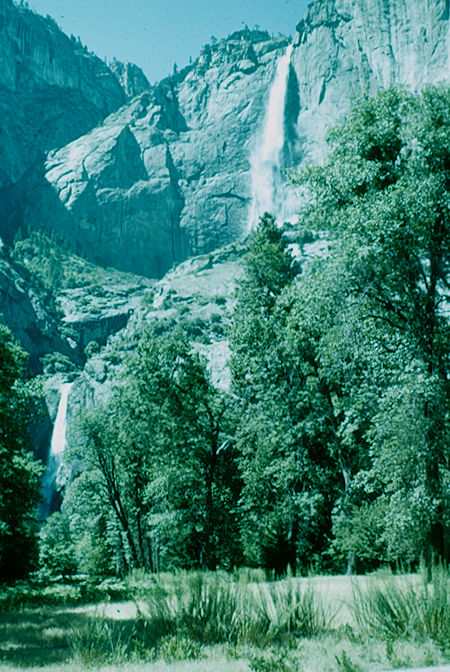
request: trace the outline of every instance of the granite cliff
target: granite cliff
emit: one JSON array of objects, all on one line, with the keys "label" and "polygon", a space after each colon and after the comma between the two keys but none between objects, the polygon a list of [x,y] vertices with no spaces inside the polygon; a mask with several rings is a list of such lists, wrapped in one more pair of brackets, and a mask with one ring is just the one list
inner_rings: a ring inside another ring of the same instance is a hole
[{"label": "granite cliff", "polygon": [[256,130],[264,114],[265,96],[273,77],[278,57],[286,48],[287,38],[272,38],[266,33],[246,30],[210,46],[206,46],[195,63],[151,88],[105,119],[102,124],[63,147],[49,152],[44,163],[11,191],[8,215],[11,237],[18,228],[45,226],[56,230],[70,241],[75,249],[98,263],[155,277],[161,277],[173,263],[192,255],[212,250],[241,236],[249,204],[250,186],[249,157]]},{"label": "granite cliff", "polygon": [[31,165],[46,151],[63,145],[94,127],[106,116],[126,102],[127,97],[118,79],[99,58],[87,51],[80,41],[67,37],[50,17],[45,18],[10,0],[0,0],[0,108],[2,153],[0,160],[0,188],[18,181]]},{"label": "granite cliff", "polygon": [[430,83],[448,82],[450,78],[450,0],[316,0],[298,25],[291,62],[297,78],[300,95],[301,107],[297,122],[297,132],[305,141],[309,159],[318,160],[324,155],[326,131],[348,112],[355,99],[365,90],[370,94],[394,84],[402,84],[416,90]]},{"label": "granite cliff", "polygon": [[[252,158],[261,141],[271,90],[289,40],[259,31],[242,30],[226,39],[204,47],[197,61],[152,87],[139,67],[114,61],[109,67],[83,47],[80,41],[66,37],[53,21],[8,0],[0,0],[0,110],[2,127],[0,169],[2,217],[1,236],[10,243],[17,231],[31,227],[52,229],[71,242],[74,249],[97,263],[160,278],[173,264],[193,254],[206,253],[243,236],[247,226],[252,195]],[[278,169],[307,160],[318,160],[324,154],[326,130],[347,112],[353,100],[361,93],[400,83],[416,89],[429,82],[449,81],[449,0],[315,0],[299,24],[291,47],[282,102],[281,154]],[[5,315],[22,314],[21,294],[11,290],[15,268],[4,274]],[[34,351],[41,353],[42,334],[38,335]]]},{"label": "granite cliff", "polygon": [[[45,160],[8,194],[7,227],[11,237],[20,226],[50,227],[70,240],[75,249],[99,263],[160,278],[172,264],[193,254],[206,253],[245,234],[252,197],[252,153],[259,142],[277,62],[286,51],[288,39],[270,37],[266,32],[245,30],[204,48],[195,63],[147,90],[145,76],[131,67],[118,64],[111,66],[127,95],[140,94],[83,136],[86,124],[81,124],[73,142],[48,152]],[[326,130],[344,115],[360,93],[400,83],[416,89],[429,82],[449,80],[449,0],[315,0],[298,26],[292,47],[284,97],[283,155],[277,168],[323,157]],[[102,62],[89,66],[104,74],[104,87],[111,79],[111,73]],[[109,89],[105,99],[110,107],[117,104]]]},{"label": "granite cliff", "polygon": [[128,99],[132,99],[145,91],[149,90],[151,86],[143,71],[135,64],[128,62],[124,63],[113,58],[113,61],[109,64],[109,68],[118,79]]},{"label": "granite cliff", "polygon": [[[7,220],[12,212],[21,212],[20,199],[14,207],[14,195],[21,192],[21,185],[28,180],[28,176],[40,172],[48,150],[62,146],[93,128],[112,112],[118,109],[131,97],[149,87],[148,82],[140,69],[132,64],[112,63],[111,68],[84,47],[79,39],[67,37],[50,17],[43,17],[28,9],[26,4],[0,0],[0,201],[3,205],[0,229],[0,237],[10,243],[16,231],[8,228]],[[16,264],[3,249],[0,253],[0,312],[14,334],[30,354],[30,365],[33,373],[41,369],[40,358],[56,351],[80,364],[83,360],[81,342],[73,348],[57,322],[61,316],[55,315],[51,305],[54,301],[47,291],[35,283],[24,267]],[[28,223],[22,218],[24,229],[28,230]]]},{"label": "granite cliff", "polygon": [[36,373],[41,370],[41,358],[56,351],[80,365],[82,360],[74,342],[64,337],[55,307],[53,296],[39,283],[34,281],[23,265],[16,263],[0,252],[0,314],[16,338],[29,354],[29,364],[31,372]]}]

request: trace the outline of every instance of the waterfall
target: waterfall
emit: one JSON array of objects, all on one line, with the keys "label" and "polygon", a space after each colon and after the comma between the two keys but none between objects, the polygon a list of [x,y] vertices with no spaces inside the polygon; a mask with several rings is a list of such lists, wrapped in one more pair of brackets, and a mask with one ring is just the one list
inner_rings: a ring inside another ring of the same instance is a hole
[{"label": "waterfall", "polygon": [[281,222],[290,217],[295,212],[291,197],[282,175],[283,161],[283,150],[285,142],[285,107],[292,46],[291,44],[278,62],[274,79],[270,90],[266,112],[261,133],[251,157],[252,200],[247,230],[251,231],[256,225],[260,216],[266,211],[270,212]]},{"label": "waterfall", "polygon": [[61,387],[61,394],[59,402],[53,430],[47,468],[42,480],[43,501],[42,512],[44,517],[48,516],[54,509],[54,502],[57,491],[57,477],[62,455],[66,446],[66,436],[67,414],[68,398],[73,383],[63,383]]}]

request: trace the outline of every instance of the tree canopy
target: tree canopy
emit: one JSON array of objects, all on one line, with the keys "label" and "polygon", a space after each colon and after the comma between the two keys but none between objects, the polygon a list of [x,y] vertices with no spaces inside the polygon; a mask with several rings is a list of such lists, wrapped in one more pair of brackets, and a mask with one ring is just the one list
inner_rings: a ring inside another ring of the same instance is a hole
[{"label": "tree canopy", "polygon": [[[73,521],[73,530],[77,536],[76,513],[80,499],[92,510],[88,518],[103,519],[103,535],[107,540],[111,560],[124,571],[136,567],[157,571],[173,566],[214,568],[219,565],[231,567],[238,560],[237,523],[235,513],[239,484],[232,443],[227,432],[226,404],[221,392],[212,386],[204,363],[180,333],[161,337],[144,330],[136,351],[129,360],[123,379],[109,404],[90,414],[85,421],[87,444],[81,456],[88,470],[78,477],[70,487],[64,510]],[[93,501],[90,494],[94,488],[99,496]],[[96,543],[93,530],[92,545]],[[77,498],[70,493],[75,490]]]},{"label": "tree canopy", "polygon": [[[449,401],[448,360],[450,329],[448,314],[450,255],[449,190],[450,182],[450,90],[446,87],[429,87],[417,95],[400,88],[384,91],[374,98],[366,98],[351,112],[347,121],[330,134],[330,156],[325,165],[304,170],[295,179],[309,199],[302,213],[302,221],[328,232],[332,259],[340,259],[345,272],[347,290],[354,303],[359,306],[359,323],[370,335],[366,347],[389,374],[374,392],[377,403],[365,434],[370,456],[371,468],[358,474],[355,487],[365,490],[365,510],[378,511],[387,557],[416,556],[419,550],[448,557]],[[383,351],[381,360],[376,353],[381,347]]]}]

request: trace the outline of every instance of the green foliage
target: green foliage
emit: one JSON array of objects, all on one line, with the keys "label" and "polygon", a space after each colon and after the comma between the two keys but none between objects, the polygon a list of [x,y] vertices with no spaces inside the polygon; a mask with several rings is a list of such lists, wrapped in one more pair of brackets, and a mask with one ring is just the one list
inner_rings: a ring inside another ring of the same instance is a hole
[{"label": "green foliage", "polygon": [[297,668],[286,657],[286,652],[284,651],[269,650],[262,653],[254,654],[249,657],[249,667],[252,672],[294,672]]},{"label": "green foliage", "polygon": [[96,341],[90,341],[86,346],[84,350],[85,355],[87,359],[88,359],[94,355],[99,353],[100,349],[100,344]]},{"label": "green foliage", "polygon": [[70,531],[70,523],[67,517],[59,512],[56,512],[49,516],[41,528],[39,549],[40,553],[40,564],[51,574],[61,574],[64,576],[75,573],[76,569],[75,550]]},{"label": "green foliage", "polygon": [[[128,360],[123,380],[110,403],[86,418],[85,427],[88,443],[81,455],[86,469],[69,487],[64,504],[81,561],[80,543],[87,558],[99,548],[99,537],[111,565],[121,572],[140,566],[158,571],[171,566],[198,567],[231,566],[239,556],[238,530],[235,512],[239,490],[239,481],[231,443],[228,438],[225,398],[211,385],[204,363],[180,334],[159,337],[149,331],[141,334],[138,349]],[[102,528],[91,533],[91,520]],[[80,520],[80,501],[86,515]]]},{"label": "green foliage", "polygon": [[74,371],[75,367],[74,363],[65,355],[58,352],[54,352],[44,355],[41,359],[43,368],[45,373],[48,374],[63,372],[65,373],[69,372]]},{"label": "green foliage", "polygon": [[61,289],[65,285],[64,257],[68,255],[68,248],[58,239],[54,233],[49,234],[44,231],[30,231],[28,236],[23,236],[19,234],[14,241],[13,255],[15,259],[23,264],[29,271],[32,277],[50,291]]},{"label": "green foliage", "polygon": [[384,522],[387,511],[387,503],[380,498],[372,502],[363,501],[359,506],[353,503],[345,509],[337,506],[335,510],[333,530],[337,538],[335,545],[346,558],[350,555],[357,557],[367,569],[372,569],[378,566],[387,556],[386,546],[383,540],[385,526]]},{"label": "green foliage", "polygon": [[25,353],[14,341],[10,332],[4,325],[0,323],[0,581],[8,581],[24,577],[35,565],[37,557],[36,536],[37,532],[36,507],[40,497],[40,477],[43,467],[32,458],[28,427],[38,414],[39,400],[37,387],[25,378]]},{"label": "green foliage", "polygon": [[[326,256],[303,264],[302,274],[289,249],[290,237],[267,212],[248,241],[243,277],[238,284],[230,337],[232,388],[230,396],[212,387],[204,362],[187,342],[186,337],[205,342],[224,333],[222,318],[216,309],[205,319],[180,306],[181,295],[168,291],[162,307],[168,311],[152,331],[140,333],[125,346],[124,374],[110,402],[85,419],[86,446],[77,457],[82,471],[68,488],[62,512],[68,519],[78,569],[92,574],[125,573],[134,568],[158,571],[176,568],[231,568],[244,562],[280,575],[288,570],[373,569],[383,563],[417,565],[420,555],[449,557],[450,428],[448,288],[450,284],[450,218],[448,194],[450,182],[450,89],[436,86],[415,95],[399,88],[382,92],[373,99],[363,98],[345,122],[330,134],[330,152],[325,165],[304,169],[295,179],[305,196],[300,216],[299,243],[310,242],[312,230],[326,236],[330,247]],[[320,630],[319,625],[300,619],[300,613],[318,613],[308,598],[257,588],[246,597],[254,610],[248,620],[236,621],[242,594],[233,582],[220,587],[190,578],[176,604],[185,604],[194,638],[220,641],[225,630],[229,637],[252,642],[274,640],[282,633]],[[171,636],[177,619],[170,611],[160,615],[161,636]],[[340,667],[353,665],[341,654]],[[174,603],[164,597],[159,601],[172,608]],[[91,281],[98,292],[103,283]],[[282,603],[284,621],[278,621]]]},{"label": "green foliage", "polygon": [[[255,670],[337,670],[350,672],[407,665],[417,667],[448,662],[448,636],[431,641],[427,635],[415,635],[410,629],[406,639],[402,628],[390,635],[389,631],[367,626],[367,614],[362,613],[363,633],[353,623],[334,627],[329,619],[330,611],[317,599],[325,585],[332,590],[331,599],[336,602],[335,588],[346,590],[338,596],[344,599],[350,584],[339,579],[313,580],[295,579],[267,584],[263,582],[253,583],[251,573],[240,571],[238,576],[215,573],[146,574],[140,570],[124,581],[110,580],[97,586],[78,580],[65,585],[44,581],[39,585],[23,584],[5,588],[1,596],[0,605],[9,610],[14,591],[16,613],[0,613],[0,621],[4,664],[26,668],[39,666],[44,658],[60,666],[70,661],[74,669],[98,668],[105,664],[132,666],[143,662],[160,664],[187,661],[182,667],[193,668],[189,660],[206,659],[196,666],[219,670],[247,666]],[[312,602],[318,615],[302,617],[302,621],[326,623],[315,630],[292,627],[292,593],[308,612]],[[378,585],[385,586],[388,597],[396,588],[402,592],[411,585],[420,601],[421,583],[417,576],[399,576],[383,583],[378,572]],[[429,596],[447,593],[447,597],[440,600],[441,607],[427,610],[435,623],[448,613],[448,573],[443,573],[438,588],[430,586]],[[101,600],[107,604],[82,608],[84,594],[86,603]],[[365,578],[357,579],[365,596]],[[76,609],[60,608],[70,604],[81,605]],[[9,593],[10,605],[6,604],[3,593]],[[130,608],[130,599],[136,599],[135,609]],[[127,601],[124,605],[110,604],[118,600]],[[228,663],[222,659],[222,654],[233,661]],[[329,613],[323,622],[322,613]]]},{"label": "green foliage", "polygon": [[69,641],[73,658],[87,667],[93,667],[102,664],[123,664],[129,660],[133,646],[133,634],[129,629],[117,622],[111,622],[104,618],[97,618],[88,619],[77,627],[73,629]]},{"label": "green foliage", "polygon": [[61,311],[58,304],[58,297],[63,290],[74,288],[83,288],[87,291],[85,297],[79,297],[80,302],[90,303],[89,297],[107,297],[110,292],[108,286],[113,279],[122,285],[121,289],[122,293],[127,294],[134,292],[139,282],[136,277],[130,286],[130,275],[111,268],[105,269],[82,258],[71,251],[69,243],[52,232],[48,232],[40,230],[32,230],[24,234],[20,232],[16,237],[12,254],[13,258],[26,269],[34,286],[40,288],[44,288],[47,292],[46,300],[48,308],[57,318],[61,319]]},{"label": "green foliage", "polygon": [[206,320],[200,316],[194,317],[185,316],[179,321],[179,325],[188,340],[193,340],[199,342],[209,342],[207,335],[208,324]]},{"label": "green foliage", "polygon": [[116,557],[114,563],[114,551],[120,543],[120,532],[114,519],[112,519],[104,505],[102,485],[97,472],[88,470],[83,472],[71,482],[66,490],[62,508],[63,515],[68,518],[70,526],[70,537],[74,546],[74,551],[77,571],[94,578],[108,576],[114,573],[121,574],[124,570],[124,564]]},{"label": "green foliage", "polygon": [[[448,364],[450,329],[445,307],[449,276],[450,234],[448,204],[450,177],[449,143],[450,131],[450,90],[446,87],[430,87],[415,95],[401,89],[389,89],[372,99],[366,98],[351,112],[347,121],[330,134],[330,156],[325,166],[304,169],[295,180],[304,189],[306,205],[300,216],[304,226],[329,232],[331,256],[323,265],[340,267],[352,308],[344,305],[344,323],[332,327],[329,357],[346,345],[352,321],[362,333],[356,357],[342,372],[330,358],[332,376],[340,375],[340,390],[334,390],[345,417],[338,436],[348,442],[347,422],[352,417],[353,455],[360,455],[356,478],[350,480],[336,510],[338,546],[367,560],[367,553],[373,552],[378,559],[417,562],[422,548],[430,559],[434,552],[445,558],[450,552],[448,544],[448,416],[449,407]],[[370,519],[379,536],[363,557],[361,553],[364,544],[357,541],[357,528],[369,530],[362,522]],[[366,399],[369,403],[365,419],[360,416]],[[372,381],[364,372],[365,367],[374,373]],[[341,523],[346,516],[354,521],[346,526]]]},{"label": "green foliage", "polygon": [[203,653],[201,643],[194,641],[190,638],[176,633],[162,638],[159,642],[157,653],[167,663],[186,660],[197,660],[202,658]]},{"label": "green foliage", "polygon": [[260,222],[260,227],[250,240],[248,256],[244,260],[246,273],[239,287],[231,334],[233,390],[239,397],[238,410],[237,442],[243,479],[243,541],[248,562],[283,572],[289,563],[291,567],[308,566],[313,555],[322,553],[331,524],[330,496],[335,487],[332,459],[328,447],[333,437],[333,427],[323,418],[333,414],[329,399],[317,374],[319,362],[315,355],[315,331],[320,334],[320,322],[308,293],[299,291],[294,281],[296,274],[295,265],[282,234],[268,215]]},{"label": "green foliage", "polygon": [[279,229],[273,216],[267,213],[260,220],[257,230],[252,234],[248,251],[244,259],[244,265],[247,275],[243,282],[247,289],[264,298],[264,302],[268,311],[272,307],[277,296],[286,285],[293,280],[296,274],[295,262],[287,249],[281,230]]},{"label": "green foliage", "polygon": [[338,667],[338,672],[362,672],[362,668],[357,664],[352,662],[351,658],[344,650],[340,656],[337,653],[335,657]]},{"label": "green foliage", "polygon": [[142,300],[142,307],[145,308],[150,308],[153,306],[154,298],[154,290],[152,289],[148,289],[144,294]]},{"label": "green foliage", "polygon": [[0,612],[20,611],[25,608],[39,608],[45,606],[61,606],[91,603],[118,597],[122,599],[126,597],[125,591],[119,591],[112,589],[107,585],[96,585],[86,581],[82,581],[66,583],[49,578],[48,571],[39,572],[38,579],[35,575],[32,580],[18,581],[13,585],[2,587],[0,598]]}]

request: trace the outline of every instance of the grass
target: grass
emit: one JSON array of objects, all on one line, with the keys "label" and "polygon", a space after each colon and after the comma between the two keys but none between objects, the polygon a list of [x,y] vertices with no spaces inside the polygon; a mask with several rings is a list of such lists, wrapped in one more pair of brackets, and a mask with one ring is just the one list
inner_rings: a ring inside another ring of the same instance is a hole
[{"label": "grass", "polygon": [[241,576],[234,577],[220,572],[209,574],[197,572],[157,576],[153,584],[145,589],[141,595],[142,615],[154,639],[161,635],[177,633],[205,645],[228,643],[263,647],[291,638],[320,636],[331,628],[333,613],[325,605],[321,597],[310,586],[291,578],[272,583],[251,581]]},{"label": "grass", "polygon": [[372,635],[380,636],[389,641],[402,638],[424,641],[431,639],[443,646],[450,643],[450,582],[448,570],[441,566],[433,567],[430,582],[425,568],[414,581],[409,577],[388,576],[381,580],[375,579],[367,583],[365,590],[355,582],[354,587],[354,616],[360,630]]},{"label": "grass", "polygon": [[45,605],[0,613],[0,670],[32,669],[77,672],[88,669],[128,672],[354,672],[438,664],[450,661],[448,630],[449,579],[447,570],[436,568],[429,583],[425,575],[402,577],[317,577],[266,582],[260,572],[243,570],[234,574],[185,572],[155,576],[134,575],[113,590],[110,595],[135,597],[127,602],[110,600],[100,605]]}]

